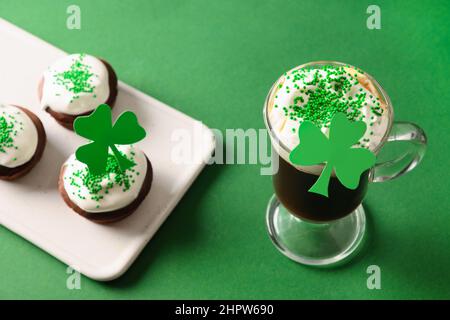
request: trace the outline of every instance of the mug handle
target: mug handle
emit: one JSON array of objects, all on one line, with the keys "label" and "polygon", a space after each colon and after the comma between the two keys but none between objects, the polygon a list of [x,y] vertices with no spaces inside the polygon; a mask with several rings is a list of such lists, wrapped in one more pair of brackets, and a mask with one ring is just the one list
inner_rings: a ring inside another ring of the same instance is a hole
[{"label": "mug handle", "polygon": [[387,140],[387,143],[398,141],[403,141],[408,144],[408,150],[403,154],[397,158],[378,163],[372,168],[369,176],[370,182],[381,182],[393,179],[401,176],[415,168],[421,161],[424,157],[427,145],[427,139],[423,130],[418,126],[412,123],[404,122],[395,122],[392,127]]}]

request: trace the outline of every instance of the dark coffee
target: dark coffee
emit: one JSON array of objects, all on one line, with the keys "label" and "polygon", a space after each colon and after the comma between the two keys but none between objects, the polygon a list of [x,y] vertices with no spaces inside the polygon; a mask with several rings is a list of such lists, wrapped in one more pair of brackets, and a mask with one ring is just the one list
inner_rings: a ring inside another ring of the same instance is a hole
[{"label": "dark coffee", "polygon": [[358,187],[354,191],[343,186],[336,177],[331,177],[328,192],[328,198],[319,194],[308,191],[317,180],[319,176],[301,171],[297,169],[278,155],[279,159],[279,170],[273,177],[273,181],[277,197],[282,204],[293,214],[297,216],[308,220],[320,222],[333,220],[341,218],[347,215],[356,209],[363,199],[367,190],[369,170],[361,175]]}]

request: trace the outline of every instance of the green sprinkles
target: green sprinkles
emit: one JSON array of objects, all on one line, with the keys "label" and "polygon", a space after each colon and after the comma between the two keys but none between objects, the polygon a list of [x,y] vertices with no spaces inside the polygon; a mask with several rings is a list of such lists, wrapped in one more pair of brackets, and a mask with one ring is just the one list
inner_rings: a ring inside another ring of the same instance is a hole
[{"label": "green sprinkles", "polygon": [[[367,106],[366,98],[370,97],[372,101],[370,108],[372,113],[370,126],[372,126],[374,121],[374,115],[381,116],[384,110],[380,107],[380,102],[376,101],[372,95],[362,88],[358,88],[354,89],[356,85],[360,85],[357,79],[358,73],[349,74],[343,66],[324,65],[324,66],[299,69],[294,70],[289,74],[296,89],[302,87],[298,96],[294,97],[292,105],[283,105],[277,104],[277,108],[281,108],[285,116],[290,119],[300,123],[307,120],[312,122],[319,127],[329,127],[331,120],[337,112],[341,112],[345,114],[350,121],[359,121],[364,120],[366,116],[362,111],[363,106]],[[290,93],[290,88],[286,85],[283,89],[283,84],[278,85],[279,90],[285,90],[286,93]],[[356,69],[361,74],[363,74],[362,70]]]},{"label": "green sprinkles", "polygon": [[85,59],[85,54],[80,54],[73,62],[68,70],[54,75],[56,84],[66,87],[64,88],[74,94],[73,99],[78,99],[80,93],[93,93],[95,86],[91,84],[93,83],[91,78],[95,75],[90,71],[91,67],[83,63],[84,57]]},{"label": "green sprinkles", "polygon": [[0,153],[6,153],[8,148],[17,150],[19,148],[14,143],[14,139],[19,133],[19,131],[23,131],[23,122],[18,122],[15,116],[7,113],[3,111],[0,116]]},{"label": "green sprinkles", "polygon": [[[68,178],[70,185],[76,188],[77,190],[75,195],[82,200],[86,200],[86,196],[81,194],[82,186],[86,187],[88,190],[90,199],[99,202],[104,198],[104,194],[109,194],[109,190],[116,186],[120,186],[123,192],[127,192],[135,181],[132,176],[127,174],[129,170],[122,172],[116,159],[112,154],[109,154],[107,160],[106,174],[98,175],[94,175],[90,173],[87,167],[76,171],[70,176]],[[129,160],[134,161],[134,152]]]}]

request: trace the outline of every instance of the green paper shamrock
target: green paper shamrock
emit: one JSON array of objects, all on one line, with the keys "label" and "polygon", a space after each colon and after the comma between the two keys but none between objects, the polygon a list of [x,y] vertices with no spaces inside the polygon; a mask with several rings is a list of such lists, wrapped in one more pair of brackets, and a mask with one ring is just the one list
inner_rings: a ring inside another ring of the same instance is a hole
[{"label": "green paper shamrock", "polygon": [[118,163],[121,170],[124,171],[134,166],[136,164],[129,160],[119,152],[116,145],[123,145],[135,143],[141,140],[146,136],[146,132],[139,124],[136,115],[130,111],[123,112],[113,125],[111,109],[108,105],[102,104],[96,108],[92,114],[76,118],[74,125],[74,129],[77,134],[92,141],[91,143],[82,146],[78,148],[75,154],[76,158],[87,165],[91,174],[98,175],[105,173],[109,149],[111,149]]},{"label": "green paper shamrock", "polygon": [[333,167],[338,180],[345,186],[350,189],[357,189],[361,174],[375,164],[376,156],[370,151],[363,148],[351,148],[364,134],[366,130],[366,124],[362,121],[350,122],[343,113],[338,113],[332,118],[329,130],[329,138],[326,137],[319,128],[309,121],[304,121],[300,126],[298,133],[300,141],[299,145],[290,152],[290,161],[297,165],[308,166],[326,163],[326,164],[319,178],[309,190],[309,192],[313,192],[328,197],[328,187]]}]

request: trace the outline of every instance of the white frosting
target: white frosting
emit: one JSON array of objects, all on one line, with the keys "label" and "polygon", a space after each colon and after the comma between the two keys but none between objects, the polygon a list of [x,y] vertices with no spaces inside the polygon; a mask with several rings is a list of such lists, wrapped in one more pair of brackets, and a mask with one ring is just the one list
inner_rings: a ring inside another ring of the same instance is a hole
[{"label": "white frosting", "polygon": [[[72,54],[57,61],[46,70],[43,75],[44,83],[42,90],[41,108],[45,108],[49,107],[56,112],[72,115],[82,114],[93,110],[99,105],[106,102],[110,94],[108,70],[102,61],[97,58],[90,55],[82,54]],[[69,73],[72,70],[83,72],[73,72],[73,75],[80,74],[84,76],[86,80],[86,85],[79,85],[75,86]],[[63,77],[66,72],[66,79]]]},{"label": "white frosting", "polygon": [[31,160],[36,151],[38,143],[38,132],[32,120],[21,109],[11,105],[0,105],[0,115],[1,119],[0,128],[0,165],[9,168],[14,168],[24,164]]},{"label": "white frosting", "polygon": [[[301,118],[293,119],[284,111],[289,109],[294,105],[302,109],[308,103],[309,97],[307,90],[315,91],[318,87],[317,84],[309,84],[313,79],[316,71],[321,79],[326,78],[327,72],[321,69],[308,69],[294,68],[282,76],[275,84],[269,99],[266,111],[269,123],[277,139],[290,150],[287,152],[273,141],[278,152],[285,160],[289,161],[289,152],[299,144],[298,129],[303,119]],[[358,94],[365,93],[366,96],[360,109],[362,120],[367,124],[367,129],[360,141],[361,145],[371,150],[376,149],[386,132],[389,122],[389,116],[384,102],[370,79],[363,73],[352,68],[345,67],[344,70],[352,75],[356,74],[357,84],[354,84],[355,80],[348,75],[344,75],[348,80],[352,81],[352,85],[348,92],[341,91],[344,93],[340,101],[348,101],[349,97],[356,99]],[[377,106],[378,102],[381,109],[381,116],[373,112],[372,108]],[[320,130],[328,137],[329,129],[323,125]],[[329,81],[330,86],[330,91],[337,92],[334,88],[335,81]],[[307,171],[315,172],[317,168],[313,166],[307,168]],[[331,74],[329,79],[334,79],[337,77]],[[301,73],[304,78],[298,77]]]},{"label": "white frosting", "polygon": [[[125,207],[131,203],[137,198],[143,184],[147,171],[147,162],[145,154],[139,149],[130,145],[117,145],[118,150],[128,158],[133,160],[136,164],[135,166],[125,172],[131,182],[128,190],[124,191],[124,186],[114,183],[111,188],[107,188],[108,184],[115,181],[116,175],[115,173],[103,176],[100,183],[101,189],[98,193],[91,193],[89,189],[83,182],[83,176],[88,172],[87,166],[83,163],[77,160],[73,154],[65,163],[64,180],[64,187],[71,201],[86,212],[110,212]],[[102,199],[96,199],[96,196],[102,196]],[[104,191],[108,189],[107,193]]]}]

